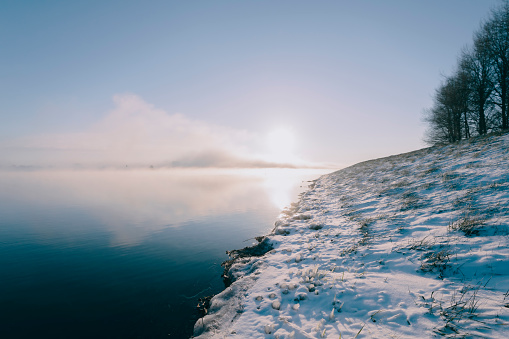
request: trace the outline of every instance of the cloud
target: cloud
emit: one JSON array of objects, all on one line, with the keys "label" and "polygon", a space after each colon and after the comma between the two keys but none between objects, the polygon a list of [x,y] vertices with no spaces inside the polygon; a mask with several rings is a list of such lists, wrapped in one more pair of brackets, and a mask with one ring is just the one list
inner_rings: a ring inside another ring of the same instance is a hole
[{"label": "cloud", "polygon": [[134,166],[197,167],[294,167],[294,165],[267,161],[252,155],[256,153],[253,148],[257,141],[257,136],[245,130],[240,130],[191,119],[181,114],[170,114],[146,102],[138,96],[131,94],[113,96],[114,108],[94,125],[79,133],[58,134],[31,136],[3,143],[0,149],[2,153],[2,166],[16,165],[21,166],[85,167]]}]

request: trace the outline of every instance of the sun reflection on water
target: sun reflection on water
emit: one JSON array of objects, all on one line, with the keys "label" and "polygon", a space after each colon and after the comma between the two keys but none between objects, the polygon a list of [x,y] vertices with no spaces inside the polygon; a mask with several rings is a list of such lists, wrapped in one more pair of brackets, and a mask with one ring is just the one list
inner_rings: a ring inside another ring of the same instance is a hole
[{"label": "sun reflection on water", "polygon": [[[272,204],[276,207],[281,210],[291,205],[291,203],[296,201],[299,193],[307,190],[309,184],[308,180],[315,179],[321,174],[317,174],[317,170],[287,169],[268,169],[264,175],[264,187]],[[327,173],[324,170],[322,174]]]},{"label": "sun reflection on water", "polygon": [[[298,199],[298,194],[308,188],[308,180],[316,179],[327,170],[279,169],[173,169],[169,170],[129,170],[12,172],[0,175],[0,183],[3,188],[0,194],[0,203],[15,200],[28,211],[41,208],[49,213],[66,208],[79,208],[99,220],[102,228],[112,234],[112,246],[120,245],[128,246],[137,244],[149,235],[170,227],[182,227],[186,222],[200,220],[213,220],[221,216],[260,209],[275,208],[281,210]],[[79,237],[85,230],[60,229],[64,226],[55,225],[54,227],[36,227],[32,230],[42,240],[60,239],[65,236],[71,241],[73,236]]]}]

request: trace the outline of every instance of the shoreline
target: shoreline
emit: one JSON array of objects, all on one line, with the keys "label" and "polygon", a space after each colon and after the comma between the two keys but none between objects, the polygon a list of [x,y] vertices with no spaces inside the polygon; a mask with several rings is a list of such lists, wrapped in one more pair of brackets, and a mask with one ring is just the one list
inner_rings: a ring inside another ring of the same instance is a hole
[{"label": "shoreline", "polygon": [[[224,269],[221,276],[225,285],[225,289],[219,293],[211,296],[200,298],[198,308],[202,312],[203,316],[197,320],[195,324],[192,338],[207,338],[214,335],[218,329],[225,329],[218,323],[233,323],[238,316],[242,311],[242,305],[235,302],[227,302],[228,299],[234,299],[239,293],[247,291],[254,283],[256,279],[252,279],[249,275],[254,273],[253,269],[256,269],[258,260],[266,254],[274,250],[274,242],[270,240],[270,237],[277,234],[287,234],[283,228],[279,228],[282,224],[279,217],[274,223],[274,227],[271,232],[265,235],[255,237],[256,244],[239,249],[235,249],[230,251],[226,251],[230,258],[221,264]],[[332,173],[322,175],[317,179],[309,181],[308,189],[301,193],[299,201],[283,209],[282,214],[289,216],[293,215],[298,209],[300,203],[305,195],[312,190],[319,179]],[[245,279],[241,283],[235,284],[240,279]]]},{"label": "shoreline", "polygon": [[433,337],[437,335],[459,335],[504,338],[509,334],[504,325],[509,323],[509,297],[507,297],[509,252],[509,135],[475,139],[459,144],[433,147],[400,155],[368,161],[320,177],[276,223],[273,231],[258,243],[269,241],[273,248],[258,257],[249,257],[247,249],[232,251],[231,254],[245,253],[232,259],[226,275],[230,275],[233,283],[211,300],[207,315],[196,322],[194,334],[196,338],[230,338],[265,337],[273,338],[382,337],[400,336],[411,338]]}]

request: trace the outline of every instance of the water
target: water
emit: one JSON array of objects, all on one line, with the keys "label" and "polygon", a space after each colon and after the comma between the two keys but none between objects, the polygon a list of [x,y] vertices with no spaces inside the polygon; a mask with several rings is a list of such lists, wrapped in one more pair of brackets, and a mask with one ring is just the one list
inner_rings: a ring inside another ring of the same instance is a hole
[{"label": "water", "polygon": [[2,338],[189,338],[198,315],[196,308],[198,298],[218,293],[224,288],[220,275],[222,271],[220,263],[227,259],[226,250],[244,247],[253,243],[252,238],[269,232],[281,209],[298,199],[298,193],[307,188],[307,180],[314,179],[325,172],[309,170],[254,170],[137,170],[6,172],[0,172],[0,328]]}]

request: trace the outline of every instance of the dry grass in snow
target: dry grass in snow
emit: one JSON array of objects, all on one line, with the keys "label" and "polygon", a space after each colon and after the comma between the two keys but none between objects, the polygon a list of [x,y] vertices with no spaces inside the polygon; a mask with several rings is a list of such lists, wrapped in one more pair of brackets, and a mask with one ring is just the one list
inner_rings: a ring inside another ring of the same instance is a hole
[{"label": "dry grass in snow", "polygon": [[235,279],[232,285],[212,299],[208,315],[195,324],[195,335],[199,338],[459,338],[509,338],[509,135],[473,139],[460,144],[429,148],[406,154],[364,162],[322,177],[314,182],[298,203],[287,209],[280,217],[272,234],[267,237],[274,248],[261,257],[241,258],[232,266],[230,273]]}]

